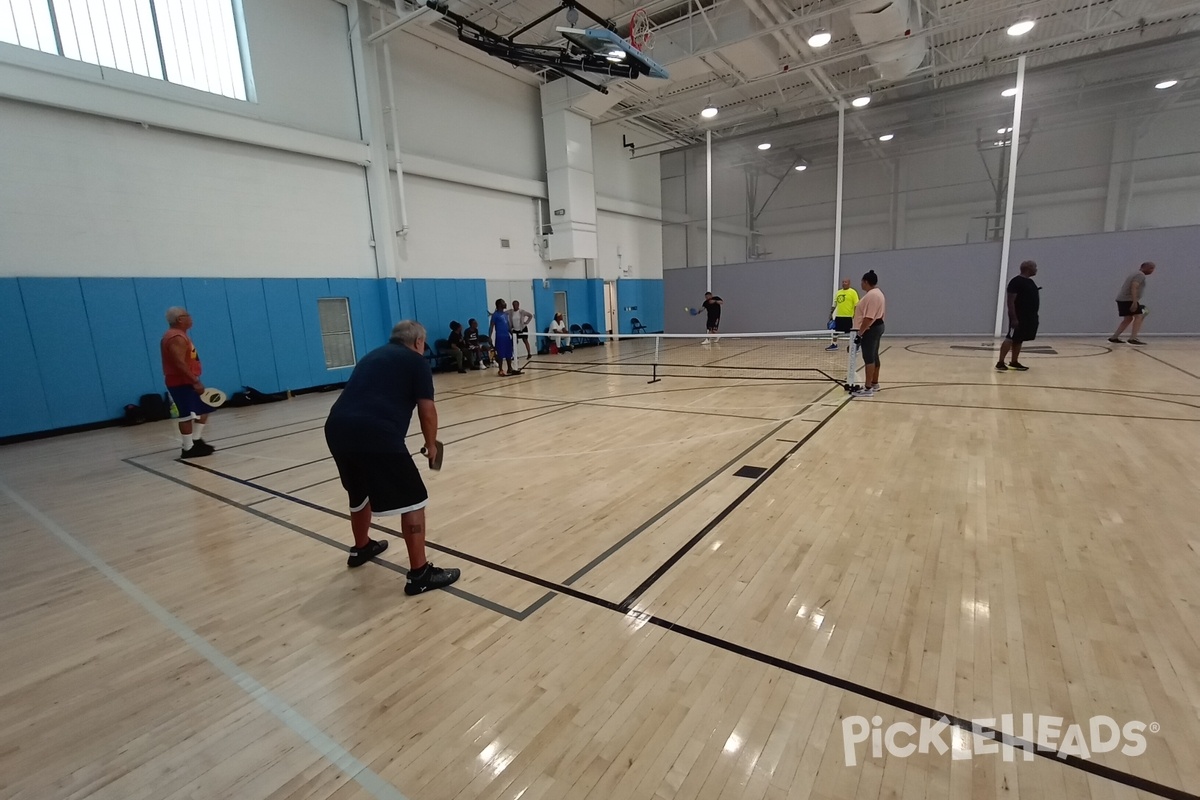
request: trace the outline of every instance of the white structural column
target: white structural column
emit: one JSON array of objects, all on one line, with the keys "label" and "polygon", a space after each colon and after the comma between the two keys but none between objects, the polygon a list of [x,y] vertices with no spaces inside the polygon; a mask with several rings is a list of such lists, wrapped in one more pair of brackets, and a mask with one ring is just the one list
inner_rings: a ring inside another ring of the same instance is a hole
[{"label": "white structural column", "polygon": [[395,232],[397,237],[404,238],[409,233],[402,158],[400,149],[398,108],[395,91],[390,46],[385,38],[382,51],[385,67],[387,97],[386,97],[389,126],[390,130],[392,168],[395,170],[397,191],[399,218],[399,227]]},{"label": "white structural column", "polygon": [[835,215],[835,234],[832,281],[832,293],[836,293],[840,285],[840,261],[842,246],[843,192],[844,166],[845,124],[845,102],[839,99],[838,108],[839,127],[836,184]]},{"label": "white structural column", "polygon": [[1001,336],[1004,329],[1006,306],[1006,288],[1011,242],[1013,211],[1020,139],[1026,57],[1021,55],[1018,61],[1017,78],[1009,156],[1009,165],[1002,251],[999,269],[997,302],[994,333],[996,337]]},{"label": "white structural column", "polygon": [[370,208],[377,278],[397,278],[399,274],[390,186],[390,175],[386,128],[383,119],[383,92],[375,55],[378,50],[372,46],[368,52],[363,29],[367,19],[360,14],[360,4],[352,3],[348,7],[350,43],[354,69],[361,136],[368,145],[369,161],[364,165],[367,192]]},{"label": "white structural column", "polygon": [[712,233],[713,217],[712,180],[712,143],[711,130],[707,130],[706,135],[706,201],[707,205],[706,216],[706,291],[712,292]]}]

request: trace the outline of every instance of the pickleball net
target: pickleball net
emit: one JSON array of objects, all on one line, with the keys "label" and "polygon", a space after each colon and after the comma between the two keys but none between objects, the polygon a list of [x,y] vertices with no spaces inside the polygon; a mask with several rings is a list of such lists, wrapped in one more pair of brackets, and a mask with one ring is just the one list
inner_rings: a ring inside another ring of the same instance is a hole
[{"label": "pickleball net", "polygon": [[528,366],[532,369],[552,369],[593,373],[644,376],[652,383],[667,378],[713,378],[755,380],[831,381],[845,386],[855,384],[851,336],[841,335],[836,349],[830,349],[831,339],[829,330],[815,331],[724,334],[717,337],[689,334],[624,334],[617,338],[602,334],[565,333],[561,334],[539,333],[530,335],[537,353]]}]

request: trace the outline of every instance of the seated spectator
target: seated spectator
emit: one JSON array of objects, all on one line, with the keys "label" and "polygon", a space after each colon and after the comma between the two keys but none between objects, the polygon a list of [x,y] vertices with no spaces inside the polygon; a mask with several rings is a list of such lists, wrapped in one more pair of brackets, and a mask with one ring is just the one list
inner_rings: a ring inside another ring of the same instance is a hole
[{"label": "seated spectator", "polygon": [[463,333],[461,323],[453,320],[450,324],[450,334],[447,341],[451,352],[454,358],[458,372],[463,373],[467,372],[466,365],[470,363],[470,352],[466,344]]},{"label": "seated spectator", "polygon": [[483,369],[491,364],[490,354],[491,344],[486,337],[481,335],[477,319],[471,318],[468,323],[468,327],[464,332],[464,339],[470,355],[473,369]]},{"label": "seated spectator", "polygon": [[555,313],[553,322],[550,327],[551,339],[551,343],[556,345],[559,352],[569,352],[573,351],[568,334],[568,328],[561,313]]}]

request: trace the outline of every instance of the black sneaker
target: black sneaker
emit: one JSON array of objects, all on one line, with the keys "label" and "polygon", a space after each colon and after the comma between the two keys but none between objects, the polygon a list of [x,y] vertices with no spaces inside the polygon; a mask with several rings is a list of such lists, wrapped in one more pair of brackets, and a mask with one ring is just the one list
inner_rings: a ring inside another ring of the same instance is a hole
[{"label": "black sneaker", "polygon": [[1008,368],[1003,362],[997,362],[995,368],[997,371],[1006,372]]},{"label": "black sneaker", "polygon": [[1120,339],[1116,337],[1110,337],[1109,336],[1108,341],[1114,343],[1123,343],[1123,340]]},{"label": "black sneaker", "polygon": [[409,570],[405,588],[406,595],[416,595],[431,590],[444,588],[456,582],[460,576],[460,570],[455,568],[449,569],[436,568],[430,561],[421,570]]},{"label": "black sneaker", "polygon": [[1128,340],[1128,343],[1134,345],[1143,346],[1147,343],[1139,339],[1132,338]]},{"label": "black sneaker", "polygon": [[1013,370],[1022,371],[1026,371],[1030,368],[1024,365],[1014,361],[1010,364],[1008,368]]},{"label": "black sneaker", "polygon": [[190,449],[181,451],[181,459],[192,459],[211,455],[214,451],[212,447],[199,442],[196,442]]},{"label": "black sneaker", "polygon": [[347,566],[351,568],[361,566],[385,551],[388,547],[388,542],[384,540],[369,540],[367,546],[361,549],[355,548],[351,548],[347,562]]},{"label": "black sneaker", "polygon": [[195,439],[193,444],[207,450],[210,454],[215,451],[215,447],[205,442],[201,439]]}]

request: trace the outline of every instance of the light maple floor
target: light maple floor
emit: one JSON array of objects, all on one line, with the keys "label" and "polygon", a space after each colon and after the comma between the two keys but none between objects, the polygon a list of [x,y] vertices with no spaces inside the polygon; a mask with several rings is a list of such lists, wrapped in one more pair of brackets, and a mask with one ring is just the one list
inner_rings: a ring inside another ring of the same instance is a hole
[{"label": "light maple floor", "polygon": [[[504,381],[488,373],[437,376],[446,468],[428,476],[434,561],[464,570],[457,588],[412,599],[403,595],[403,548],[397,540],[382,563],[345,570],[345,502],[320,430],[333,393],[218,414],[209,429],[215,456],[181,464],[169,422],[0,447],[0,797],[37,799],[328,798],[507,798],[1120,798],[1200,795],[1200,463],[1200,341],[1160,339],[1142,352],[1081,340],[1046,340],[1027,373],[995,374],[980,340],[887,340],[880,395],[851,403],[832,383],[666,378],[536,368]],[[955,728],[952,752],[874,757],[860,744],[856,766],[846,766],[842,718],[879,715],[882,726],[945,714],[957,721],[1034,713],[1086,724],[1096,714],[1155,724],[1143,756],[1096,752],[1088,760],[973,754],[970,736]],[[769,470],[759,479],[734,476],[745,465]]]}]

